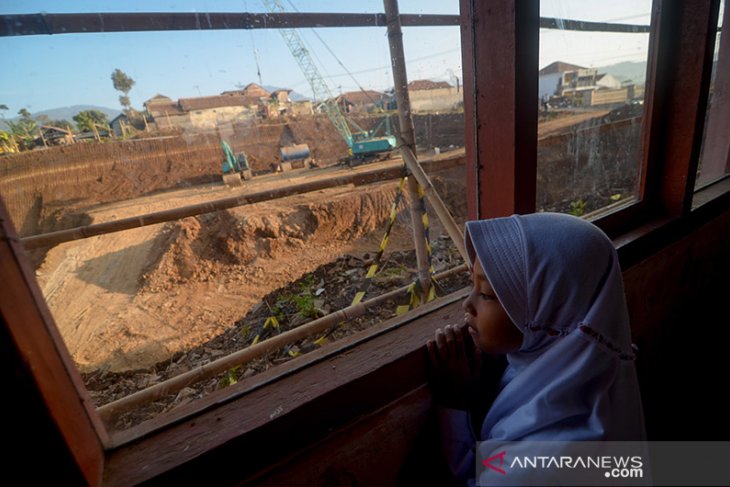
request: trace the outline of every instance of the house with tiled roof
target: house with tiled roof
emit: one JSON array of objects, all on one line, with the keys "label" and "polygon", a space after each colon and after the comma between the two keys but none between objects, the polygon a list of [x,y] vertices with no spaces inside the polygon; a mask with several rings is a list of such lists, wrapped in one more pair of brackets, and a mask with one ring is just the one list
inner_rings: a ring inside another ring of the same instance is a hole
[{"label": "house with tiled roof", "polygon": [[423,80],[416,80],[409,83],[408,89],[412,112],[439,112],[456,110],[463,105],[463,93],[459,86],[453,86],[445,81]]},{"label": "house with tiled roof", "polygon": [[183,111],[178,102],[162,94],[157,94],[143,103],[143,105],[149,117],[157,128],[162,129],[169,129],[179,127],[185,127],[189,126],[189,116]]},{"label": "house with tiled roof", "polygon": [[576,72],[585,69],[584,67],[560,61],[556,61],[541,69],[538,73],[538,94],[540,100],[547,100],[553,96],[560,95],[560,91],[564,73],[571,72]]},{"label": "house with tiled roof", "polygon": [[384,93],[373,90],[360,90],[358,91],[347,92],[338,96],[337,100],[341,110],[346,113],[357,113],[370,112],[379,108],[383,108],[390,97]]},{"label": "house with tiled roof", "polygon": [[553,105],[578,107],[612,105],[619,105],[625,103],[635,96],[635,87],[631,84],[625,86],[620,80],[608,73],[599,73],[596,68],[589,68],[558,61],[545,67],[539,71],[539,97],[545,108]]},{"label": "house with tiled roof", "polygon": [[[291,90],[287,89],[278,89],[270,92],[253,82],[241,89],[225,91],[218,95],[181,98],[176,101],[162,94],[158,94],[148,100],[144,104],[146,111],[159,129],[182,129],[186,130],[203,129],[212,129],[222,124],[243,121],[258,117],[277,117],[286,113],[293,112],[288,95]],[[312,113],[310,104],[308,112]]]}]

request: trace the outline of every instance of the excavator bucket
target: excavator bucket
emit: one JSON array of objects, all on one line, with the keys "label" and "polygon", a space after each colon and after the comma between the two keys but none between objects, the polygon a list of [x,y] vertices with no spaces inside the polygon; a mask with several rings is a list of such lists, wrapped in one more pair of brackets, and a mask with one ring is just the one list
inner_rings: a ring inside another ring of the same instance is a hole
[{"label": "excavator bucket", "polygon": [[243,184],[240,173],[235,172],[231,173],[223,174],[222,178],[225,185],[234,187],[235,186],[242,186]]}]

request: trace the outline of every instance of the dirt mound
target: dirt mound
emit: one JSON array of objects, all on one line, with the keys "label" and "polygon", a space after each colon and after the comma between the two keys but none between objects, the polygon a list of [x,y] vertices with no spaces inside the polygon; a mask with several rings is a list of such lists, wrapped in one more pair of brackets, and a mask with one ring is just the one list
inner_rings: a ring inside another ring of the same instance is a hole
[{"label": "dirt mound", "polygon": [[[358,249],[377,250],[398,183],[391,181],[354,189],[345,186],[190,218],[162,225],[145,227],[62,244],[49,251],[37,274],[50,308],[72,356],[83,373],[98,369],[121,371],[148,366],[215,337],[259,303],[266,294],[296,280],[321,265]],[[388,247],[393,250],[410,243],[410,228],[399,224]],[[398,220],[409,220],[405,205]],[[116,213],[118,207],[106,207],[107,212]]]},{"label": "dirt mound", "polygon": [[[333,262],[318,267],[297,280],[262,297],[261,302],[233,325],[218,336],[193,348],[178,352],[169,359],[148,368],[118,373],[100,370],[84,375],[84,381],[96,405],[100,406],[247,347],[251,344],[257,335],[262,339],[296,327],[326,313],[348,306],[357,291],[362,288],[373,253],[341,256]],[[274,366],[362,330],[393,316],[396,304],[406,304],[408,296],[404,295],[371,309],[364,315],[333,327],[323,333],[316,334],[211,378],[189,386],[182,390],[120,416],[109,426],[116,430],[122,430],[201,397],[211,392],[249,378]],[[411,250],[387,252],[368,292],[366,299],[403,286],[412,282],[416,274],[415,253]],[[437,272],[459,265],[462,261],[456,249],[447,237],[433,239],[435,266]],[[464,272],[439,281],[440,293],[447,294],[468,285],[469,275]],[[273,315],[277,316],[279,329],[263,329],[264,320]]]},{"label": "dirt mound", "polygon": [[389,213],[394,196],[394,184],[374,186],[364,190],[354,199],[349,191],[326,192],[333,197],[326,201],[298,204],[286,209],[279,208],[274,212],[268,204],[258,208],[233,209],[199,216],[167,224],[157,246],[160,252],[148,265],[142,277],[141,292],[157,292],[173,288],[181,284],[208,281],[223,273],[234,271],[246,277],[257,267],[269,267],[268,261],[291,257],[292,253],[302,251],[309,252],[311,248],[336,242],[344,244],[370,233],[383,224]]}]

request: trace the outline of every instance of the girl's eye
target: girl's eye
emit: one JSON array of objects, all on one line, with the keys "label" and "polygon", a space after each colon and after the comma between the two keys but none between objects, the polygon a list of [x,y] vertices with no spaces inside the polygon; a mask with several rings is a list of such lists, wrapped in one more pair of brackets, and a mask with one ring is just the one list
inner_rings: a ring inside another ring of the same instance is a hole
[{"label": "girl's eye", "polygon": [[494,297],[490,295],[483,293],[481,293],[479,294],[481,298],[489,300],[494,299]]}]

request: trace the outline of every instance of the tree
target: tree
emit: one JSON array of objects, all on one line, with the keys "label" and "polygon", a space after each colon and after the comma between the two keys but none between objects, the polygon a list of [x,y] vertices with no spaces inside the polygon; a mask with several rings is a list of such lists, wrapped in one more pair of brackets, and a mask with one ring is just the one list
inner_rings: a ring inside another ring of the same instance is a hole
[{"label": "tree", "polygon": [[80,131],[94,131],[94,124],[103,125],[108,125],[107,115],[97,110],[87,110],[78,113],[78,114],[72,117],[77,126]]},{"label": "tree", "polygon": [[122,105],[124,113],[129,113],[131,110],[131,103],[128,95],[135,83],[134,80],[121,70],[116,68],[111,75],[113,83],[114,89],[123,93],[119,98],[120,104]]},{"label": "tree", "polygon": [[25,108],[21,108],[18,112],[20,119],[15,122],[7,121],[6,122],[14,139],[18,146],[19,150],[30,150],[33,146],[33,142],[35,138],[34,133],[37,129],[37,124],[35,120],[33,120],[31,113]]}]

